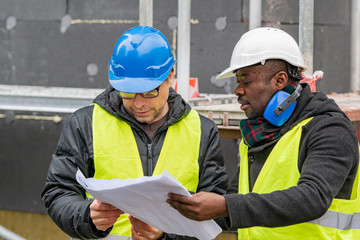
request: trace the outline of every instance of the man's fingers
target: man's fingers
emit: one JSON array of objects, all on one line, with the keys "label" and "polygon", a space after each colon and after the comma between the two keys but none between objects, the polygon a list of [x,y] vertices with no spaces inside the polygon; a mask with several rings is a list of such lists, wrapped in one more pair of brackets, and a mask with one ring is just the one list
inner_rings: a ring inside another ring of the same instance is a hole
[{"label": "man's fingers", "polygon": [[144,236],[140,235],[142,234],[136,230],[132,224],[131,230],[131,234],[132,240],[140,240],[145,239]]},{"label": "man's fingers", "polygon": [[93,218],[99,218],[108,217],[119,218],[120,215],[124,213],[124,212],[117,208],[109,204],[103,203],[95,199],[90,205],[90,217]]},{"label": "man's fingers", "polygon": [[169,199],[167,199],[167,203],[172,207],[179,211],[183,215],[188,218],[199,221],[212,219],[216,217],[221,216],[228,217],[228,211],[226,205],[226,201],[224,196],[213,193],[204,192],[200,192],[195,194],[191,197],[187,197],[176,194],[168,193]]},{"label": "man's fingers", "polygon": [[174,199],[176,198],[170,198],[172,199],[167,199],[166,201],[170,206],[174,208],[180,212],[181,212],[182,208],[183,210],[183,205],[185,205],[181,202]]},{"label": "man's fingers", "polygon": [[182,195],[173,193],[169,193],[168,195],[169,199],[168,199],[171,203],[171,201],[175,201],[179,202],[183,204],[189,204],[193,203],[192,198],[192,197]]},{"label": "man's fingers", "polygon": [[109,204],[105,203],[103,203],[95,199],[91,204],[90,207],[91,210],[96,210],[103,211],[116,210],[117,208]]},{"label": "man's fingers", "polygon": [[106,211],[98,211],[94,210],[90,211],[90,216],[92,219],[97,218],[114,218],[116,219],[120,217],[120,216],[123,212],[121,210],[117,209],[116,210]]},{"label": "man's fingers", "polygon": [[176,201],[169,199],[171,200],[167,200],[167,203],[172,207],[176,209],[181,214],[186,217],[194,220],[198,220],[197,218],[197,214],[195,213],[190,205],[184,204],[180,202]]},{"label": "man's fingers", "polygon": [[100,230],[104,231],[112,226],[116,222],[117,218],[118,217],[107,217],[105,218],[98,218],[92,219],[93,222],[97,229]]},{"label": "man's fingers", "polygon": [[147,224],[146,224],[141,221],[130,215],[129,214],[128,218],[130,222],[134,228],[134,229],[138,231],[140,229],[146,228],[147,226]]},{"label": "man's fingers", "polygon": [[91,217],[93,223],[96,227],[99,231],[100,230],[104,231],[112,226],[123,213],[124,212],[109,204],[103,203],[97,200],[94,200],[90,205],[90,219]]},{"label": "man's fingers", "polygon": [[153,227],[132,216],[130,214],[129,217],[128,216],[130,222],[136,231],[145,231],[149,232],[153,230]]},{"label": "man's fingers", "polygon": [[96,226],[96,229],[101,231],[105,231],[113,225],[99,225],[101,226]]},{"label": "man's fingers", "polygon": [[170,206],[178,210],[178,211],[182,210],[187,211],[191,211],[195,206],[196,208],[196,198],[194,197],[185,196],[173,193],[169,193],[168,196],[169,197],[166,201]]},{"label": "man's fingers", "polygon": [[155,239],[159,239],[163,234],[164,233],[160,230],[130,215],[129,218],[132,228],[131,226],[132,236],[133,240],[138,240],[145,239],[150,240]]}]

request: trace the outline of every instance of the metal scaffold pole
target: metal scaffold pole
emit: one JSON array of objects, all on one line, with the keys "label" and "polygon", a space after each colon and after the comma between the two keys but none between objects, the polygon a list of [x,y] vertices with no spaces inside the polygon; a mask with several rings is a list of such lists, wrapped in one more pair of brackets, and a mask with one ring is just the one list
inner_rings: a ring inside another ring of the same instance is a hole
[{"label": "metal scaffold pole", "polygon": [[262,6],[261,1],[262,0],[252,0],[251,2],[250,0],[249,13],[249,30],[250,30],[261,27]]},{"label": "metal scaffold pole", "polygon": [[352,0],[351,5],[351,60],[351,77],[350,88],[351,92],[358,92],[360,89],[360,34],[360,0]]},{"label": "metal scaffold pole", "polygon": [[190,65],[190,30],[191,8],[191,0],[178,0],[178,20],[179,24],[178,25],[178,39],[177,62],[177,71],[178,91],[186,102],[190,101],[189,100],[189,87]]},{"label": "metal scaffold pole", "polygon": [[305,65],[307,68],[306,73],[312,76],[313,72],[313,47],[314,17],[314,0],[300,0],[299,3],[299,44],[303,57],[305,61]]},{"label": "metal scaffold pole", "polygon": [[142,26],[148,26],[152,27],[153,25],[153,0],[139,0],[139,25]]}]

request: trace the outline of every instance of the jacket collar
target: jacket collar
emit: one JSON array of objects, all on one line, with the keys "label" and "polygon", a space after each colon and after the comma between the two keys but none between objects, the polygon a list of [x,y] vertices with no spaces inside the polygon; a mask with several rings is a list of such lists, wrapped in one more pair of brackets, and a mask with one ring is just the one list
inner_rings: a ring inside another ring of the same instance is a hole
[{"label": "jacket collar", "polygon": [[[128,123],[133,126],[141,127],[139,123],[131,116],[128,114],[123,105],[122,100],[118,95],[117,91],[113,87],[108,88],[96,97],[93,102],[97,104],[113,115],[120,118]],[[169,96],[168,100],[169,106],[168,120],[165,122],[164,127],[166,127],[180,120],[184,117],[189,113],[191,109],[190,105],[186,103],[184,99],[174,90],[170,88]]]}]

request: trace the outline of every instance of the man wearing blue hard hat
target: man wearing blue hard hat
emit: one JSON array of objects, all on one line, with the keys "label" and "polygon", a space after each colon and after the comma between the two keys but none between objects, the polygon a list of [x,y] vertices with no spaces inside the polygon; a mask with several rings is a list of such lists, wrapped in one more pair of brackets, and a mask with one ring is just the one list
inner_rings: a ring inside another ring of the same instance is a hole
[{"label": "man wearing blue hard hat", "polygon": [[173,82],[175,61],[168,42],[162,33],[152,27],[136,27],[127,31],[119,38],[109,63],[109,80],[112,87],[97,96],[93,105],[82,108],[72,114],[64,127],[50,166],[46,183],[42,196],[50,216],[61,229],[73,238],[88,239],[98,238],[111,239],[169,239],[188,239],[188,237],[168,234],[133,217],[125,215],[120,209],[87,197],[85,191],[76,181],[75,174],[78,167],[86,177],[93,177],[99,179],[110,179],[115,178],[124,179],[161,174],[165,169],[176,178],[191,192],[203,191],[224,194],[227,187],[227,180],[217,127],[212,121],[200,115],[187,104],[171,87]]},{"label": "man wearing blue hard hat", "polygon": [[217,78],[235,76],[238,85],[234,91],[243,110],[248,118],[240,121],[242,140],[240,146],[240,171],[237,192],[223,196],[212,193],[195,193],[192,198],[170,193],[167,202],[185,216],[197,220],[204,220],[222,216],[226,217],[228,227],[238,229],[238,239],[289,239],[293,240],[312,239],[360,239],[360,211],[359,150],[356,132],[351,122],[335,103],[321,92],[311,92],[308,83],[300,83],[301,73],[305,68],[299,47],[294,39],[283,30],[272,28],[258,28],[244,34],[234,48],[229,68],[221,73]]}]

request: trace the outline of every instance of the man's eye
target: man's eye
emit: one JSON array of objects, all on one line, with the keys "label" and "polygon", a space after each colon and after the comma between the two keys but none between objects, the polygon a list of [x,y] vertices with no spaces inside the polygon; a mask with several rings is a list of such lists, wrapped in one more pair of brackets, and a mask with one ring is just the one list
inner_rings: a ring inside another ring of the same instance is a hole
[{"label": "man's eye", "polygon": [[237,81],[237,84],[241,84],[242,83],[244,85],[249,85],[247,84],[251,83],[251,81]]},{"label": "man's eye", "polygon": [[247,85],[252,82],[249,80],[245,80],[246,77],[244,76],[236,76],[236,78],[237,84],[241,84],[242,83],[243,85]]}]

